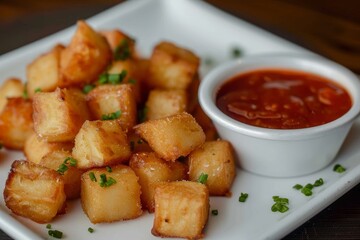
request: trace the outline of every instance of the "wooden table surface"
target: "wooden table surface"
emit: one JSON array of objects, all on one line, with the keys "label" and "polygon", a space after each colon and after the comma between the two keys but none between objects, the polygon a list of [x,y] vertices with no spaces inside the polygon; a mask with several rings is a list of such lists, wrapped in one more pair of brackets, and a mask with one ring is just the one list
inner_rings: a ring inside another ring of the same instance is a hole
[{"label": "wooden table surface", "polygon": [[[269,0],[265,1],[255,0],[208,0],[208,2],[238,17],[248,21],[306,48],[344,65],[356,73],[360,75],[360,16],[359,11],[360,1],[356,0],[331,1],[327,0],[304,0],[300,1],[292,0]],[[35,1],[27,0],[1,0],[0,5],[0,55],[74,24],[77,19],[84,19],[91,16],[120,2],[115,0],[39,0]],[[358,185],[317,215],[288,235],[283,239],[360,239],[360,185]],[[0,240],[12,239],[0,230]]]}]

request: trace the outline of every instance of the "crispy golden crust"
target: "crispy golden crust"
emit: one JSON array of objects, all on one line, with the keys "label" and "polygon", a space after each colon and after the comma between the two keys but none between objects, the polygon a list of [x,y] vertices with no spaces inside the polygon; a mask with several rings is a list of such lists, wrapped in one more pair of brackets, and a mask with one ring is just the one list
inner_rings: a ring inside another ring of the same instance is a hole
[{"label": "crispy golden crust", "polygon": [[187,94],[185,90],[152,90],[149,94],[146,104],[147,109],[146,120],[152,120],[170,116],[184,112],[187,110]]},{"label": "crispy golden crust", "polygon": [[[83,209],[91,222],[94,223],[110,222],[133,219],[139,217],[142,213],[142,209],[140,197],[141,193],[141,189],[138,182],[138,178],[130,167],[123,165],[112,166],[112,171],[110,172],[105,168],[98,168],[87,171],[82,175],[81,182],[81,200]],[[107,187],[102,187],[100,184],[100,174],[105,174],[108,179],[112,178],[117,182],[112,185]],[[93,174],[97,181],[91,179],[90,174]]]},{"label": "crispy golden crust", "polygon": [[208,178],[206,184],[209,190],[210,195],[225,196],[229,195],[232,184],[236,174],[235,158],[231,144],[229,142],[223,140],[213,141],[206,142],[200,147],[193,151],[189,156],[189,180],[196,181],[202,173],[208,174]]},{"label": "crispy golden crust", "polygon": [[24,153],[28,161],[30,161],[37,164],[41,161],[42,157],[51,152],[59,150],[71,150],[73,147],[73,142],[55,142],[51,143],[46,141],[45,139],[38,137],[38,135],[34,132],[26,139],[24,147]]},{"label": "crispy golden crust", "polygon": [[26,140],[32,133],[33,124],[32,117],[32,101],[21,97],[16,97],[14,98],[8,98],[5,106],[3,110],[0,114],[0,141],[6,148],[13,149],[23,149]]},{"label": "crispy golden crust", "polygon": [[153,235],[163,237],[178,237],[190,239],[199,239],[203,237],[203,233],[202,232],[208,220],[209,204],[209,195],[207,187],[204,185],[196,182],[184,181],[180,181],[176,182],[165,182],[159,183],[155,189],[155,193],[154,197],[155,201],[155,214],[152,232]]},{"label": "crispy golden crust", "polygon": [[189,86],[197,73],[200,62],[200,59],[194,54],[190,51],[175,45],[175,44],[168,42],[160,42],[154,49],[150,60],[148,84],[153,87],[157,88],[166,89],[188,89]]},{"label": "crispy golden crust", "polygon": [[191,115],[185,112],[160,119],[150,120],[144,123],[135,126],[134,128],[137,134],[139,134],[143,139],[147,141],[150,146],[160,158],[170,161],[174,161],[182,156],[187,156],[192,151],[202,144],[205,140],[205,135],[202,129]]},{"label": "crispy golden crust", "polygon": [[13,163],[5,185],[4,194],[4,199],[7,207],[15,214],[26,217],[38,223],[46,223],[50,221],[60,212],[64,209],[65,200],[64,185],[62,177],[55,171],[27,161],[21,161],[17,160]]},{"label": "crispy golden crust", "polygon": [[150,212],[154,212],[155,208],[154,201],[154,192],[157,182],[182,180],[186,178],[186,167],[184,164],[177,162],[171,162],[163,160],[156,156],[155,152],[142,152],[140,153],[133,154],[129,162],[129,165],[134,171],[139,178],[139,182],[141,186],[142,192],[141,198],[143,205]]},{"label": "crispy golden crust", "polygon": [[32,98],[36,91],[39,90],[46,92],[55,90],[58,85],[60,81],[60,68],[59,70],[60,62],[60,55],[64,48],[65,47],[59,44],[54,47],[51,51],[40,56],[27,66],[27,84],[26,84],[28,96]]},{"label": "crispy golden crust", "polygon": [[7,98],[14,97],[20,97],[23,95],[24,91],[24,85],[19,78],[9,78],[2,83],[0,87],[0,112],[2,111],[5,106],[7,102]]},{"label": "crispy golden crust", "polygon": [[77,29],[69,45],[61,52],[60,65],[60,73],[61,75],[59,85],[61,87],[67,87],[77,85],[83,86],[84,85],[92,82],[98,78],[99,74],[102,73],[112,60],[112,52],[108,43],[104,37],[97,33],[88,25],[83,21],[78,21],[77,25]]},{"label": "crispy golden crust", "polygon": [[114,85],[107,84],[98,86],[89,93],[86,98],[89,108],[94,119],[100,120],[103,115],[107,115],[115,112],[120,111],[120,115],[117,120],[123,129],[126,131],[130,130],[136,123],[137,119],[137,112],[136,101],[132,86],[130,84],[126,84]]},{"label": "crispy golden crust", "polygon": [[66,142],[73,141],[75,137],[85,120],[90,119],[90,114],[86,102],[84,94],[78,89],[62,89],[58,88],[53,92],[40,92],[35,94],[33,98],[33,111],[34,129],[38,136],[43,138],[50,142]]},{"label": "crispy golden crust", "polygon": [[110,120],[104,121],[98,120],[96,121],[86,121],[75,138],[75,145],[72,152],[74,158],[78,160],[78,167],[81,169],[88,169],[94,167],[103,167],[108,165],[112,165],[125,162],[130,158],[131,152],[128,140],[126,134],[122,129],[117,120]]},{"label": "crispy golden crust", "polygon": [[[84,171],[80,169],[75,166],[73,166],[68,162],[66,165],[68,169],[61,175],[64,180],[64,190],[66,195],[66,199],[69,200],[75,199],[80,197],[81,176]],[[68,157],[72,157],[71,152],[64,150],[55,150],[48,153],[41,158],[39,165],[52,169],[56,171],[60,169],[60,167]]]}]

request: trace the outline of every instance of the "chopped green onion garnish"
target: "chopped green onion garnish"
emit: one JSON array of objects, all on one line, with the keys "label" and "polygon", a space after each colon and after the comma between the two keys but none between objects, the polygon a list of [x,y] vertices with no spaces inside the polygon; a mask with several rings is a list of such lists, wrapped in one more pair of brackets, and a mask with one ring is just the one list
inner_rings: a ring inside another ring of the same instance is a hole
[{"label": "chopped green onion garnish", "polygon": [[233,58],[237,58],[241,57],[242,53],[242,50],[240,48],[236,47],[235,46],[232,50],[232,56]]},{"label": "chopped green onion garnish", "polygon": [[245,202],[246,201],[248,197],[248,193],[241,193],[241,195],[239,197],[239,202]]},{"label": "chopped green onion garnish", "polygon": [[116,183],[116,180],[111,177],[107,178],[106,174],[101,174],[100,177],[100,183],[99,183],[101,187],[108,187]]},{"label": "chopped green onion garnish", "polygon": [[130,47],[129,40],[125,39],[123,39],[119,45],[115,48],[114,55],[114,59],[117,60],[125,60],[131,57],[131,52]]},{"label": "chopped green onion garnish", "polygon": [[204,61],[205,65],[210,66],[212,66],[214,64],[214,60],[213,59],[208,57],[207,59],[206,57]]},{"label": "chopped green onion garnish", "polygon": [[94,86],[96,85],[88,84],[84,86],[82,90],[83,92],[83,93],[87,94],[96,87]]},{"label": "chopped green onion garnish", "polygon": [[273,201],[274,199],[275,204],[272,205],[271,210],[274,212],[279,212],[283,213],[289,210],[289,209],[287,205],[289,204],[289,200],[286,198],[282,198],[278,196],[273,196]]},{"label": "chopped green onion garnish", "polygon": [[111,113],[102,115],[101,118],[101,120],[113,120],[118,119],[121,115],[122,112],[119,109],[118,111]]},{"label": "chopped green onion garnish", "polygon": [[92,171],[91,173],[90,171],[89,176],[91,180],[91,181],[96,182],[97,182],[97,180],[94,173]]},{"label": "chopped green onion garnish", "polygon": [[320,186],[324,184],[324,182],[322,178],[320,178],[314,182],[313,186],[317,187]]},{"label": "chopped green onion garnish", "polygon": [[219,210],[215,209],[211,211],[212,215],[217,216],[218,215],[218,211]]},{"label": "chopped green onion garnish", "polygon": [[52,228],[51,224],[47,224],[46,227],[47,229],[51,229]]},{"label": "chopped green onion garnish", "polygon": [[312,194],[312,189],[305,187],[303,188],[302,188],[301,192],[306,196],[311,196]]},{"label": "chopped green onion garnish", "polygon": [[109,173],[112,172],[112,168],[110,166],[106,166],[107,173],[108,171]]},{"label": "chopped green onion garnish", "polygon": [[306,184],[304,188],[308,188],[308,189],[312,190],[314,186],[312,184],[308,183],[309,184]]},{"label": "chopped green onion garnish", "polygon": [[206,184],[208,178],[208,174],[202,173],[201,174],[198,179],[197,181],[202,184]]},{"label": "chopped green onion garnish", "polygon": [[108,73],[104,73],[99,76],[98,83],[101,84],[118,84],[122,82],[126,76],[127,75],[127,71],[126,70],[122,70],[121,73],[113,73],[115,74]]},{"label": "chopped green onion garnish", "polygon": [[64,163],[60,165],[57,171],[57,172],[62,175],[68,170],[68,166],[67,168],[66,163],[65,165]]},{"label": "chopped green onion garnish", "polygon": [[68,170],[68,168],[67,164],[69,164],[69,165],[74,167],[75,165],[76,167],[76,161],[75,159],[71,157],[67,157],[64,161],[59,167],[57,171],[59,173],[62,175]]},{"label": "chopped green onion garnish", "polygon": [[294,189],[299,190],[303,188],[303,186],[299,184],[297,184],[293,186]]},{"label": "chopped green onion garnish", "polygon": [[75,167],[77,164],[77,163],[76,159],[75,159],[71,157],[67,157],[64,161],[64,164],[68,164],[69,162],[70,166],[71,166]]},{"label": "chopped green onion garnish", "polygon": [[34,91],[35,93],[42,92],[41,88],[36,88]]},{"label": "chopped green onion garnish", "polygon": [[56,230],[49,230],[48,233],[48,235],[53,237],[56,238],[61,239],[63,235],[64,234],[60,231]]},{"label": "chopped green onion garnish", "polygon": [[346,171],[346,167],[345,169],[342,165],[338,164],[336,164],[333,169],[333,171],[340,173],[342,173]]},{"label": "chopped green onion garnish", "polygon": [[88,228],[88,232],[93,233],[94,231],[94,229],[90,227]]},{"label": "chopped green onion garnish", "polygon": [[272,212],[278,212],[283,213],[289,210],[288,206],[287,206],[284,204],[278,203],[274,203],[276,204],[273,204],[271,208]]}]

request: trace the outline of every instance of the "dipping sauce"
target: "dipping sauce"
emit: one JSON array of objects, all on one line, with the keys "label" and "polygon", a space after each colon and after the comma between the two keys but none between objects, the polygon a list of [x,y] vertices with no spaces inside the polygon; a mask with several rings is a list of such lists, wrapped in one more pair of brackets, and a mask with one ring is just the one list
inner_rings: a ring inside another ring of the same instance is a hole
[{"label": "dipping sauce", "polygon": [[216,97],[216,105],[224,113],[232,118],[244,123],[260,127],[276,129],[293,129],[306,128],[321,125],[332,121],[344,115],[352,106],[352,101],[350,96],[344,88],[336,83],[323,77],[310,73],[279,69],[265,69],[248,72],[238,75],[230,79],[221,86]]}]

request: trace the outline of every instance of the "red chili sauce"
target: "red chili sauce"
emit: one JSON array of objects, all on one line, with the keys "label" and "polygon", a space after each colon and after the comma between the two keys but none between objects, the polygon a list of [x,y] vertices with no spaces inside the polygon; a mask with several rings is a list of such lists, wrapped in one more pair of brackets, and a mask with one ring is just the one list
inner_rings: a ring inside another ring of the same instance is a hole
[{"label": "red chili sauce", "polygon": [[265,69],[245,73],[236,76],[228,80],[225,84],[221,86],[217,94],[216,103],[217,107],[224,113],[232,118],[244,123],[260,127],[276,129],[294,129],[305,128],[324,124],[332,121],[342,116],[351,108],[352,102],[351,98],[345,89],[336,83],[317,75],[303,72],[278,69]]}]

